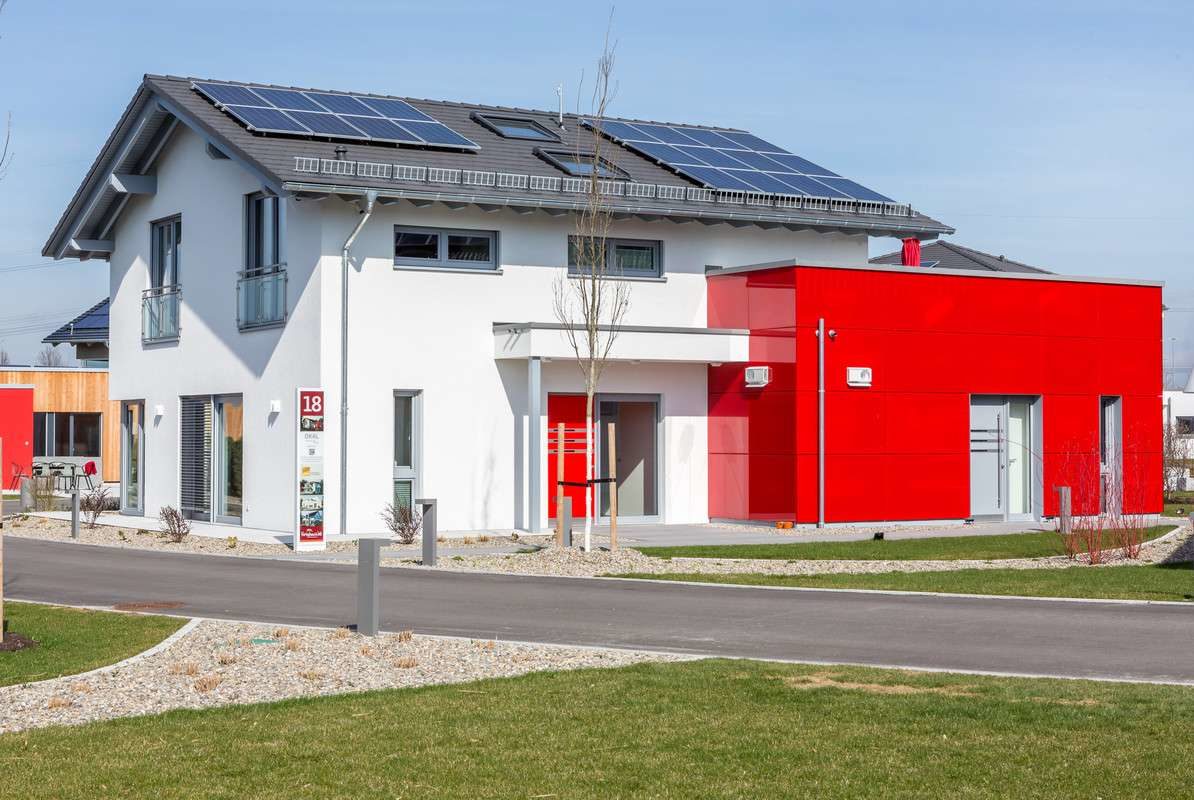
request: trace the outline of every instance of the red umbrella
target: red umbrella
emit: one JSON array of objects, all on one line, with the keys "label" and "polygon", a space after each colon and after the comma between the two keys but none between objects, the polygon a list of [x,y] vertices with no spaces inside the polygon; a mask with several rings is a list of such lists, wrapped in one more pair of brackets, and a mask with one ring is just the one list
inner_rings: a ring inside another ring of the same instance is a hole
[{"label": "red umbrella", "polygon": [[908,238],[903,240],[902,257],[902,265],[909,266],[920,266],[921,262],[921,250],[920,241],[915,238]]}]

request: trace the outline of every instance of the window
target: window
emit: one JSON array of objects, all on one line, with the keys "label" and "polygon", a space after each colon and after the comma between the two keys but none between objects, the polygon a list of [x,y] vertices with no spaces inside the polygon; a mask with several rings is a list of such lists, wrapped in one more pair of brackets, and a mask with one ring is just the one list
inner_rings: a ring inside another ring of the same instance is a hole
[{"label": "window", "polygon": [[34,456],[45,458],[82,457],[100,458],[101,426],[101,415],[96,413],[35,412],[34,417]]},{"label": "window", "polygon": [[150,279],[152,288],[159,289],[176,285],[180,282],[180,275],[181,219],[180,215],[152,223],[152,242]]},{"label": "window", "polygon": [[394,438],[393,477],[394,506],[410,506],[417,494],[421,456],[420,426],[421,422],[421,393],[416,391],[396,391],[394,396],[393,432]]},{"label": "window", "polygon": [[560,137],[549,128],[530,118],[505,115],[485,114],[474,112],[471,116],[476,121],[485,127],[505,138],[551,141],[560,141]]},{"label": "window", "polygon": [[[640,240],[605,238],[604,257],[606,274],[615,277],[658,277],[662,275],[662,243],[654,240]],[[587,273],[593,259],[600,255],[602,250],[599,239],[586,240],[578,236],[570,236],[568,242],[568,261],[570,272],[577,274]]]},{"label": "window", "polygon": [[483,231],[453,230],[395,226],[395,266],[421,266],[443,268],[485,270],[495,270],[497,266],[496,251],[497,232]]},{"label": "window", "polygon": [[1194,417],[1188,416],[1177,416],[1175,419],[1176,434],[1180,436],[1194,436]]},{"label": "window", "polygon": [[246,272],[257,273],[276,270],[284,260],[281,256],[280,227],[280,203],[276,195],[259,192],[246,196],[246,253],[245,266]]},{"label": "window", "polygon": [[620,180],[629,180],[629,175],[611,162],[603,158],[595,160],[594,153],[571,153],[567,152],[536,150],[539,156],[567,174],[579,177],[588,177],[592,175],[596,166],[597,178]]}]

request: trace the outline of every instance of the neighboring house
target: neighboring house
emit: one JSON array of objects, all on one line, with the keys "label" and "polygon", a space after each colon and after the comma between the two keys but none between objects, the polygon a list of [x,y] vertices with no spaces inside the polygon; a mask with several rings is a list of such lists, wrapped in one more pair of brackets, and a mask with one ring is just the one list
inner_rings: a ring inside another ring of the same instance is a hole
[{"label": "neighboring house", "polygon": [[108,341],[109,321],[109,299],[105,297],[93,306],[43,339],[44,343],[55,345],[68,344],[74,346],[76,359],[85,367],[107,367],[109,357]]},{"label": "neighboring house", "polygon": [[[0,388],[16,390],[16,394],[28,394],[31,413],[7,415],[0,436],[6,437],[3,471],[5,488],[10,486],[16,471],[28,477],[33,462],[74,464],[79,466],[95,461],[98,476],[107,482],[120,481],[119,403],[109,401],[109,374],[105,368],[31,367],[0,366]],[[22,442],[20,455],[8,445],[7,440]]]},{"label": "neighboring house", "polygon": [[[1064,452],[1072,435],[1090,443],[1105,426],[1109,464],[1131,449],[1133,468],[1160,451],[1152,436],[1136,439],[1142,396],[1150,416],[1159,389],[1160,291],[1156,284],[867,264],[869,236],[932,240],[950,227],[743,131],[617,120],[602,123],[603,161],[593,165],[594,129],[582,118],[539,111],[151,76],[141,86],[45,246],[47,256],[108,259],[111,277],[111,396],[123,405],[124,510],[150,514],[170,503],[191,517],[286,532],[308,521],[340,534],[343,508],[349,533],[379,532],[385,503],[435,496],[441,529],[542,528],[555,511],[554,427],[583,422],[583,381],[553,312],[553,286],[582,272],[569,241],[593,169],[614,214],[609,256],[633,287],[631,306],[601,385],[596,412],[603,426],[617,422],[620,511],[626,521],[703,522],[712,517],[816,521],[1050,514],[1053,479],[1069,477],[1061,467],[1010,454],[1006,440],[972,454],[969,430],[989,417],[1019,426],[1047,452]],[[825,468],[817,467],[816,319],[823,316],[837,336],[828,343]],[[1077,300],[1097,304],[1109,329],[1138,331],[1093,352],[1083,348],[1103,335],[1069,313]],[[904,358],[880,349],[904,314],[927,335],[904,341]],[[1015,461],[1023,476],[1013,513],[1004,471]],[[299,429],[323,434],[323,453],[299,451]],[[1143,484],[1126,506],[1153,511],[1152,489]],[[583,458],[565,458],[565,480],[583,478]],[[1130,368],[1158,363],[1154,371],[1111,368],[1126,353]],[[345,256],[349,315],[341,316]],[[1043,316],[1071,330],[1044,329]],[[346,321],[349,358],[340,357]]]},{"label": "neighboring house", "polygon": [[[939,240],[923,246],[920,252],[920,266],[929,268],[1034,274],[1054,274],[1046,270],[1009,259],[1002,255],[997,256],[959,245],[953,242]],[[870,259],[871,263],[879,264],[898,265],[902,264],[902,253],[897,251]]]}]

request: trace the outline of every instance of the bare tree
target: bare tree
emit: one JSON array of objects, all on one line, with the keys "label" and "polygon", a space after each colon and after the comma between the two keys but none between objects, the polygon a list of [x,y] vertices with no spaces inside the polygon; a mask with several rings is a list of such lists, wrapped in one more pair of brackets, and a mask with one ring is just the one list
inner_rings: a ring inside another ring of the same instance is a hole
[{"label": "bare tree", "polygon": [[61,354],[52,345],[48,345],[38,353],[35,359],[35,365],[42,367],[58,367],[63,366],[64,360]]},{"label": "bare tree", "polygon": [[11,361],[9,354],[6,349],[0,348],[0,366],[9,365]]},{"label": "bare tree", "polygon": [[616,85],[612,82],[616,43],[611,43],[612,11],[601,54],[598,60],[588,119],[592,127],[591,153],[582,149],[587,140],[579,127],[575,134],[577,163],[589,165],[583,206],[575,216],[575,234],[569,242],[570,260],[577,268],[574,274],[557,276],[554,286],[554,311],[575,354],[584,380],[586,399],[585,415],[586,495],[584,550],[590,551],[594,512],[593,492],[594,464],[594,400],[600,380],[630,302],[629,283],[617,280],[620,271],[607,250],[607,239],[613,220],[612,208],[606,200],[609,182],[603,179],[609,162],[603,156],[605,140],[601,133],[607,110],[616,93]]},{"label": "bare tree", "polygon": [[[4,136],[2,145],[0,145],[0,179],[4,178],[11,163],[12,157],[11,143],[12,137],[12,116],[10,111],[6,116]],[[2,14],[7,4],[8,0],[0,0],[0,14]]]}]

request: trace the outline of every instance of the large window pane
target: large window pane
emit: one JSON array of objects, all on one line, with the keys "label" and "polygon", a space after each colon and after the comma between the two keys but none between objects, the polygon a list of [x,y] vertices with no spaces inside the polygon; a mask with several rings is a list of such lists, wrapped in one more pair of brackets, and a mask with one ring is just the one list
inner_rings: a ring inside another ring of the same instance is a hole
[{"label": "large window pane", "polygon": [[413,467],[413,412],[414,398],[409,395],[396,395],[394,410],[394,462],[396,466],[405,467]]},{"label": "large window pane", "polygon": [[71,455],[70,414],[64,413],[53,414],[52,452],[47,454],[51,457],[67,457]]},{"label": "large window pane", "polygon": [[47,434],[48,414],[45,412],[35,412],[34,417],[34,432],[33,453],[34,457],[45,457],[49,455],[47,445]]},{"label": "large window pane", "polygon": [[248,254],[247,269],[257,271],[276,265],[281,262],[279,243],[279,205],[277,196],[264,194],[257,194],[250,197],[248,209]]},{"label": "large window pane", "polygon": [[152,229],[151,266],[150,272],[151,286],[155,288],[176,285],[179,281],[179,272],[181,236],[182,225],[180,216],[170,219],[153,223]]},{"label": "large window pane", "polygon": [[488,263],[491,259],[491,241],[489,237],[484,235],[470,235],[454,234],[448,236],[448,259],[455,261],[464,261]]},{"label": "large window pane", "polygon": [[623,273],[656,274],[657,269],[656,260],[656,247],[648,244],[617,244],[614,249],[615,263],[617,269]]},{"label": "large window pane", "polygon": [[399,260],[409,259],[435,261],[439,259],[439,234],[434,232],[395,231],[395,257]]},{"label": "large window pane", "polygon": [[[70,456],[96,458],[100,457],[101,423],[101,414],[73,414],[73,430],[71,436],[71,443]],[[68,455],[63,452],[58,455]]]}]

